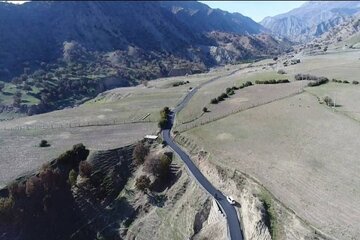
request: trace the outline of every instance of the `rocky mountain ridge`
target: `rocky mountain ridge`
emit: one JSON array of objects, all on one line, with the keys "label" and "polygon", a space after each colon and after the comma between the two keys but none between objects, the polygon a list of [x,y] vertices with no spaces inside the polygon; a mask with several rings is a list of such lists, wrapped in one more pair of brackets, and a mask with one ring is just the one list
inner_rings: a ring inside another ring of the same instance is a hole
[{"label": "rocky mountain ridge", "polygon": [[265,27],[272,31],[273,33],[283,37],[286,37],[293,41],[300,42],[305,42],[320,36],[329,31],[334,27],[342,23],[346,22],[348,18],[355,15],[360,12],[360,1],[309,1],[301,6],[286,13],[271,17],[267,17],[260,22]]}]

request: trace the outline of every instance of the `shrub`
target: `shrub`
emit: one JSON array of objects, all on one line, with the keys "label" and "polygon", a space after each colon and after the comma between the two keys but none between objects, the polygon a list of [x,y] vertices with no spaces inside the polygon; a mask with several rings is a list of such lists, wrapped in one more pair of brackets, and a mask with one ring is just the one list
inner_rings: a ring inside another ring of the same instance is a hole
[{"label": "shrub", "polygon": [[160,158],[156,156],[152,156],[146,159],[145,163],[144,168],[145,171],[154,175],[155,176],[160,177],[164,177],[168,175],[170,165],[172,161],[170,157],[164,154]]},{"label": "shrub", "polygon": [[148,191],[146,190],[150,188],[150,186],[151,182],[149,177],[145,175],[144,175],[140,176],[140,177],[136,179],[135,187],[139,190],[144,192]]},{"label": "shrub", "polygon": [[356,85],[360,83],[357,81],[352,81],[352,84]]},{"label": "shrub", "polygon": [[89,152],[81,142],[80,144],[78,144],[74,145],[72,150],[69,150],[62,154],[57,158],[57,162],[60,164],[65,165],[71,164],[72,168],[78,167],[79,162],[86,159],[89,153]]},{"label": "shrub", "polygon": [[0,92],[2,92],[5,86],[5,83],[1,82],[0,83]]},{"label": "shrub", "polygon": [[217,98],[213,98],[212,100],[211,98],[211,104],[217,104],[218,103],[218,99]]},{"label": "shrub", "polygon": [[7,220],[11,217],[11,211],[15,203],[15,202],[13,197],[9,197],[5,198],[0,198],[0,218],[4,219],[4,220],[8,219]]},{"label": "shrub", "polygon": [[223,99],[228,98],[228,95],[225,93],[223,93],[220,95]]},{"label": "shrub", "polygon": [[85,161],[81,161],[79,165],[79,174],[81,177],[88,178],[91,176],[92,170],[92,166],[89,162]]},{"label": "shrub", "polygon": [[204,106],[202,110],[204,113],[208,111],[209,110],[205,107]]},{"label": "shrub", "polygon": [[308,83],[309,88],[310,87],[317,86],[327,83],[329,80],[328,78],[324,77],[320,77],[314,82],[312,82]]},{"label": "shrub", "polygon": [[251,81],[247,81],[244,85],[244,87],[252,86],[253,85]]},{"label": "shrub", "polygon": [[164,129],[167,125],[167,119],[162,118],[162,119],[159,120],[158,125],[159,128]]},{"label": "shrub", "polygon": [[344,79],[343,83],[348,84],[349,84],[349,81],[345,80]]},{"label": "shrub", "polygon": [[73,169],[71,169],[70,173],[69,171],[68,181],[71,186],[74,186],[76,184],[78,173]]},{"label": "shrub", "polygon": [[286,72],[282,69],[281,69],[276,72],[279,74],[286,74]]},{"label": "shrub", "polygon": [[47,140],[41,140],[40,145],[39,143],[39,147],[47,147],[51,146],[48,142]]},{"label": "shrub", "polygon": [[328,96],[327,96],[325,97],[324,97],[323,101],[325,102],[327,106],[333,106],[334,104],[332,99]]},{"label": "shrub", "polygon": [[133,158],[136,165],[140,165],[145,162],[145,158],[149,152],[149,148],[144,146],[143,142],[138,142],[133,151]]}]

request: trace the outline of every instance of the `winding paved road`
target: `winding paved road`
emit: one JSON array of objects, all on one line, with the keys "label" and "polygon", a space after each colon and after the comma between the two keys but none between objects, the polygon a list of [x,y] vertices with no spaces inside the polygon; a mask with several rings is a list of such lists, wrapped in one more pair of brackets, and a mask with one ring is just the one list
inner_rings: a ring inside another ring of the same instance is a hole
[{"label": "winding paved road", "polygon": [[[162,132],[163,140],[176,152],[186,165],[188,169],[193,176],[197,181],[208,193],[214,197],[217,202],[221,207],[226,216],[228,225],[228,232],[231,240],[243,240],[243,236],[242,231],[238,217],[236,209],[227,201],[225,196],[211,184],[192,161],[188,155],[175,143],[171,136],[171,129],[173,125],[175,119],[176,113],[180,112],[188,103],[192,96],[196,93],[198,89],[204,85],[214,81],[222,77],[216,77],[196,87],[186,95],[184,99],[175,107],[169,115],[170,120],[166,128]],[[235,71],[227,75],[228,76],[236,72]],[[217,195],[215,198],[215,194]]]}]

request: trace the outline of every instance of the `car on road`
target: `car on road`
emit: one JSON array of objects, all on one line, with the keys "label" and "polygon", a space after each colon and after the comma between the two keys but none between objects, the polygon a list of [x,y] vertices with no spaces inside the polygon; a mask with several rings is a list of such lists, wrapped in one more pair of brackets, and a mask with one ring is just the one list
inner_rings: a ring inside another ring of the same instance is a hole
[{"label": "car on road", "polygon": [[226,198],[229,203],[233,205],[235,204],[235,200],[230,196],[227,196]]}]

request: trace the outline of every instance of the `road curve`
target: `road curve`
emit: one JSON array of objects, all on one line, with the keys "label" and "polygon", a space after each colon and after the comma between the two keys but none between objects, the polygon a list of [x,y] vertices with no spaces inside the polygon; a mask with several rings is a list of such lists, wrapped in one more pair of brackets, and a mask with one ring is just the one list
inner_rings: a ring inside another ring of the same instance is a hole
[{"label": "road curve", "polygon": [[[175,143],[171,136],[171,129],[173,125],[175,118],[176,114],[184,108],[187,104],[191,98],[197,91],[200,87],[204,85],[214,81],[221,77],[216,77],[202,84],[195,88],[187,94],[179,104],[173,109],[169,115],[169,121],[167,126],[162,131],[163,140],[174,150],[186,165],[188,169],[193,176],[202,187],[211,195],[212,195],[221,207],[225,214],[227,219],[229,234],[231,240],[243,240],[243,236],[241,228],[236,209],[227,201],[225,196],[211,184],[192,161],[188,155]],[[227,76],[237,72],[235,71],[227,75]],[[217,195],[215,198],[215,194]]]}]

